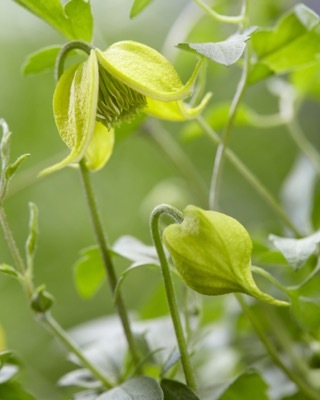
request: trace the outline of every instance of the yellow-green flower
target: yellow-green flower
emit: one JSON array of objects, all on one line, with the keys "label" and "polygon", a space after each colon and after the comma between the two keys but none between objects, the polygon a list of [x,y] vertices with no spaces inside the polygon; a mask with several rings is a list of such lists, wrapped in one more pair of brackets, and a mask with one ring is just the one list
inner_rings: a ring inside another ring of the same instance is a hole
[{"label": "yellow-green flower", "polygon": [[54,114],[57,127],[62,139],[71,150],[68,156],[60,162],[46,169],[42,173],[52,172],[74,163],[79,163],[84,157],[87,167],[91,170],[97,170],[103,167],[108,160],[112,152],[114,141],[114,127],[123,121],[130,121],[138,112],[142,111],[156,117],[175,121],[179,121],[193,118],[200,113],[210,98],[210,94],[206,95],[199,105],[195,107],[190,107],[182,101],[191,95],[194,83],[201,65],[198,63],[189,81],[184,86],[177,73],[168,60],[155,50],[143,44],[131,41],[124,41],[113,44],[104,52],[97,49],[92,49],[87,60],[72,66],[64,72],[57,84],[54,95]]}]

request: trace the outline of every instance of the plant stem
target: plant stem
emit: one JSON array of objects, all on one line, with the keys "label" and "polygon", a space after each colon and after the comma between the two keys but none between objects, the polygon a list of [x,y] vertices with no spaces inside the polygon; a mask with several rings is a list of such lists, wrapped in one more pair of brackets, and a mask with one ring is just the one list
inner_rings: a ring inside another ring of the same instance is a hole
[{"label": "plant stem", "polygon": [[252,324],[253,328],[275,364],[287,375],[290,380],[296,384],[299,389],[308,399],[313,400],[318,400],[319,398],[318,394],[311,388],[298,376],[289,368],[286,366],[279,356],[277,349],[273,345],[269,340],[264,330],[257,321],[255,316],[241,294],[235,294],[235,295],[241,306],[244,312]]},{"label": "plant stem", "polygon": [[[114,295],[117,284],[117,278],[112,259],[110,255],[108,242],[105,234],[103,228],[97,205],[90,180],[89,173],[83,160],[80,163],[80,171],[83,184],[86,195],[91,217],[94,229],[101,253],[112,294]],[[138,352],[133,334],[131,328],[127,311],[121,294],[119,293],[115,300],[115,305],[122,324],[125,335],[133,361],[139,373],[142,373]]]},{"label": "plant stem", "polygon": [[222,176],[224,162],[226,151],[230,141],[231,133],[234,123],[239,105],[244,95],[246,87],[250,58],[249,52],[247,48],[241,77],[234,97],[232,101],[228,120],[226,125],[222,133],[221,142],[218,146],[214,163],[210,192],[210,209],[216,209],[218,205],[219,192]]},{"label": "plant stem", "polygon": [[233,24],[237,24],[242,23],[245,17],[245,12],[244,14],[243,10],[239,16],[227,16],[219,14],[201,0],[194,0],[195,3],[205,11],[205,12],[216,20],[220,22]]},{"label": "plant stem", "polygon": [[261,268],[256,266],[252,266],[251,268],[252,272],[261,276],[262,276],[275,286],[277,288],[284,293],[287,293],[287,289],[280,284],[269,272]]},{"label": "plant stem", "polygon": [[159,229],[159,220],[162,214],[166,214],[180,224],[183,220],[183,214],[172,206],[164,205],[159,205],[153,210],[150,221],[152,238],[157,251],[161,267],[166,293],[168,303],[180,352],[182,365],[187,384],[191,389],[196,390],[196,383],[189,356],[185,337],[178,309],[176,296],[168,263],[161,239]]},{"label": "plant stem", "polygon": [[7,244],[13,260],[15,265],[19,272],[23,275],[25,275],[26,271],[26,267],[23,259],[22,258],[14,238],[13,234],[9,225],[5,211],[1,203],[0,206],[0,223],[2,227]]},{"label": "plant stem", "polygon": [[152,139],[163,151],[167,156],[188,180],[190,186],[197,197],[199,202],[204,205],[207,204],[208,191],[205,182],[192,163],[178,144],[166,130],[156,121],[152,121],[152,123],[145,124],[145,129],[147,133],[147,137]]},{"label": "plant stem", "polygon": [[86,368],[107,388],[111,388],[114,386],[103,374],[100,370],[95,367],[87,357],[83,354],[81,350],[78,346],[67,334],[50,313],[43,313],[38,318],[43,325],[56,337],[64,344],[66,348],[78,358],[82,365]]},{"label": "plant stem", "polygon": [[[292,232],[299,237],[302,236],[301,232],[297,229],[285,212],[280,206],[269,191],[265,187],[258,179],[238,157],[233,151],[227,148],[226,151],[226,157],[236,168],[239,172],[256,191],[260,194],[275,213]],[[215,144],[220,144],[221,140],[217,133],[212,129],[202,117],[197,117],[198,122],[205,132]]]},{"label": "plant stem", "polygon": [[312,163],[319,176],[320,174],[320,156],[316,149],[313,146],[307,139],[304,134],[297,120],[295,118],[287,123],[287,127],[290,134],[292,138],[297,145],[300,149]]}]

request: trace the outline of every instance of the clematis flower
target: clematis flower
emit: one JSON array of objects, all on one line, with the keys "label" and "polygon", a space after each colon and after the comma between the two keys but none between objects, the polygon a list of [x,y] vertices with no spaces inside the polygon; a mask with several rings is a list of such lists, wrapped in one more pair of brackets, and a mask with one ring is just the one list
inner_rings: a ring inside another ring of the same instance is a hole
[{"label": "clematis flower", "polygon": [[114,141],[114,128],[124,121],[130,121],[141,111],[156,117],[176,121],[181,121],[193,118],[200,113],[210,98],[210,94],[206,95],[198,106],[190,107],[182,101],[191,95],[194,83],[201,65],[201,61],[197,65],[189,81],[183,85],[177,73],[168,60],[155,50],[138,42],[124,41],[113,44],[104,52],[97,49],[92,49],[87,60],[72,66],[63,73],[55,89],[53,105],[56,124],[62,139],[71,150],[68,156],[58,163],[44,170],[41,174],[53,172],[73,163],[79,163],[84,157],[87,167],[91,170],[98,170],[103,167],[108,160],[112,152]]}]

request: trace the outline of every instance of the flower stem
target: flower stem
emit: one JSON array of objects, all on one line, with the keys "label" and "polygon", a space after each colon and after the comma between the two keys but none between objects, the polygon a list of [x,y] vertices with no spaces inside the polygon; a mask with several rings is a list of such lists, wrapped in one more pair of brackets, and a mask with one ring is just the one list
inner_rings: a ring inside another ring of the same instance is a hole
[{"label": "flower stem", "polygon": [[111,388],[114,386],[103,374],[100,370],[95,367],[87,357],[83,354],[81,350],[78,346],[67,334],[50,313],[44,313],[37,317],[43,325],[56,337],[64,344],[66,348],[78,358],[82,365],[86,368],[107,388]]},{"label": "flower stem", "polygon": [[[117,278],[112,259],[110,255],[108,242],[105,234],[103,228],[97,205],[90,180],[89,173],[83,160],[80,163],[80,169],[83,185],[86,195],[89,208],[94,229],[103,260],[112,294],[114,295],[117,284]],[[132,358],[138,373],[142,373],[138,352],[133,334],[131,328],[127,311],[122,297],[119,292],[115,300],[115,305],[123,327],[124,332]]]},{"label": "flower stem", "polygon": [[297,375],[289,368],[286,366],[279,356],[277,349],[273,345],[269,340],[264,330],[257,321],[255,316],[241,294],[235,294],[235,295],[243,310],[246,315],[252,324],[253,328],[275,364],[286,374],[291,381],[295,383],[301,392],[305,395],[307,399],[314,400],[318,400],[319,398],[318,394],[307,384]]},{"label": "flower stem", "polygon": [[284,293],[288,294],[287,293],[287,289],[283,286],[267,271],[261,268],[256,266],[252,266],[251,268],[252,272],[265,278],[266,279],[278,289]]},{"label": "flower stem", "polygon": [[220,22],[234,24],[238,24],[242,23],[245,17],[245,13],[242,9],[240,16],[227,16],[219,14],[201,0],[194,0],[195,3],[205,11],[205,12],[216,20]]},{"label": "flower stem", "polygon": [[234,97],[232,101],[228,120],[226,125],[222,133],[221,142],[218,146],[217,150],[213,169],[211,185],[210,192],[210,209],[217,209],[218,203],[219,191],[222,177],[224,161],[226,153],[227,148],[230,140],[232,130],[236,116],[238,108],[243,97],[245,92],[247,80],[249,65],[249,60],[250,58],[248,49],[247,48],[241,77]]},{"label": "flower stem", "polygon": [[159,229],[159,220],[161,215],[165,214],[169,216],[179,223],[183,222],[183,214],[172,206],[166,205],[159,205],[153,210],[150,221],[152,238],[157,251],[162,271],[162,274],[164,282],[168,304],[171,315],[181,357],[182,365],[187,385],[192,389],[196,391],[196,383],[189,356],[185,337],[180,317],[173,283],[168,263],[161,239]]},{"label": "flower stem", "polygon": [[[226,151],[226,157],[234,166],[239,172],[256,191],[260,194],[275,213],[292,232],[299,237],[303,236],[298,229],[292,222],[285,212],[278,203],[272,195],[258,179],[238,157],[233,151],[227,148]],[[214,131],[202,117],[197,117],[198,122],[204,131],[215,144],[220,144],[221,140],[217,133]]]}]

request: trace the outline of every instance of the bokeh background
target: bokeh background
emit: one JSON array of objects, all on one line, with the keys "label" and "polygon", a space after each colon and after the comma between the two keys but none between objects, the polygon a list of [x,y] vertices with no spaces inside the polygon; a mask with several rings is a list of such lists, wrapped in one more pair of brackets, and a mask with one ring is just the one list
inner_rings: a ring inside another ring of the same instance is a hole
[{"label": "bokeh background", "polygon": [[[6,120],[12,132],[12,159],[26,152],[32,156],[25,162],[11,185],[6,205],[6,210],[19,246],[23,250],[28,228],[28,204],[31,200],[38,205],[40,235],[36,260],[35,279],[38,284],[44,283],[56,299],[53,313],[63,326],[68,329],[88,320],[112,313],[112,302],[105,285],[92,300],[85,301],[78,295],[73,282],[73,266],[82,248],[94,244],[94,237],[78,173],[73,169],[66,169],[41,179],[37,178],[37,172],[67,152],[55,128],[52,112],[52,96],[55,84],[52,71],[37,76],[23,77],[21,68],[28,54],[48,45],[65,43],[65,39],[48,26],[10,0],[2,0],[0,6],[0,117]],[[133,235],[150,244],[148,221],[150,212],[155,205],[162,202],[171,203],[181,208],[190,203],[200,204],[200,198],[192,190],[181,173],[145,131],[138,127],[132,133],[127,129],[120,129],[114,154],[104,170],[94,175],[93,180],[110,241],[114,241],[124,234]],[[233,32],[234,28],[213,22],[187,0],[154,0],[150,6],[133,21],[129,17],[132,0],[91,0],[95,22],[95,44],[102,49],[116,41],[129,39],[143,42],[163,52],[175,65],[184,82],[188,77],[195,63],[193,55],[182,53],[173,46],[182,41],[220,41]],[[20,379],[40,399],[63,399],[66,395],[54,383],[71,366],[65,359],[65,351],[56,344],[45,330],[35,322],[20,287],[11,279],[0,275],[0,324],[5,334],[7,347],[14,350],[21,359],[24,366]],[[250,128],[236,128],[231,146],[276,197],[297,155],[296,147],[284,129],[271,129],[260,131]],[[265,204],[232,167],[226,164],[221,202],[221,210],[237,218],[254,234],[280,233],[281,224]],[[164,123],[162,125],[183,148],[204,181],[209,186],[215,148],[204,135],[194,140],[186,140],[183,134],[187,124]],[[153,273],[143,271],[132,275],[124,287],[126,301],[134,311],[145,307],[160,278]],[[213,92],[213,101],[231,100],[239,77],[239,69],[235,66],[229,68],[211,63],[208,70],[208,89]],[[298,2],[286,0],[260,0],[251,4],[252,22],[257,25],[267,26],[274,23],[276,16]],[[276,112],[277,102],[267,91],[263,83],[249,89],[245,100],[260,113]],[[301,123],[310,140],[319,148],[319,104],[310,102],[304,106],[300,116]],[[235,15],[239,10],[239,0],[215,1],[221,11]],[[11,262],[2,234],[0,234],[0,262]],[[319,1],[303,1],[303,3],[319,11]]]}]

